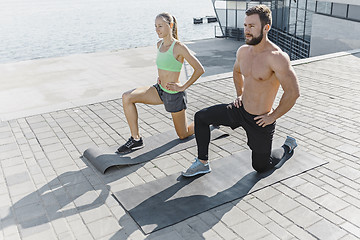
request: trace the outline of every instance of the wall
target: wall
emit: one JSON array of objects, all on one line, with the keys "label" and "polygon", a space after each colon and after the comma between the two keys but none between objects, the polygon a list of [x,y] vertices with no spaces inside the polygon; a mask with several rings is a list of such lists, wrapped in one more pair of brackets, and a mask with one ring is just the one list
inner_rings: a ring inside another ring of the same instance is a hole
[{"label": "wall", "polygon": [[347,4],[360,5],[360,4],[359,0],[319,0],[317,1],[326,2],[340,3]]},{"label": "wall", "polygon": [[315,14],[313,16],[311,36],[310,51],[310,56],[316,56],[325,54],[354,49],[360,48],[360,32],[357,30],[360,29],[360,22],[351,21],[323,15]]}]

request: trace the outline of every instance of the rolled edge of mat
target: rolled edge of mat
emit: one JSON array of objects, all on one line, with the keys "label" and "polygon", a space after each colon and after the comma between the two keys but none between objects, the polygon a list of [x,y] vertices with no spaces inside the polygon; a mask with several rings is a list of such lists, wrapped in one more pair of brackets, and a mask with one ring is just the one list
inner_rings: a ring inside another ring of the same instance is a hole
[{"label": "rolled edge of mat", "polygon": [[[97,154],[98,148],[89,148],[84,151],[83,156],[84,157],[100,172],[103,174],[105,174],[105,172],[108,168],[112,166],[111,164],[110,166],[105,162],[101,161],[101,155]],[[99,164],[100,163],[102,164]]]}]

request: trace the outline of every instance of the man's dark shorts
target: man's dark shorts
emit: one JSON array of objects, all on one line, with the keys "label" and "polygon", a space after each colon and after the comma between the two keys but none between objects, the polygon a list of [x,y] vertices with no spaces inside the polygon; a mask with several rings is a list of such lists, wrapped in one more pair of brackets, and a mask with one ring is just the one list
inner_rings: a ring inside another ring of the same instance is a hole
[{"label": "man's dark shorts", "polygon": [[156,85],[153,85],[157,91],[161,100],[163,101],[165,107],[165,111],[173,113],[181,111],[187,108],[187,99],[186,92],[168,93],[164,91],[164,90],[160,88],[159,84],[154,84]]}]

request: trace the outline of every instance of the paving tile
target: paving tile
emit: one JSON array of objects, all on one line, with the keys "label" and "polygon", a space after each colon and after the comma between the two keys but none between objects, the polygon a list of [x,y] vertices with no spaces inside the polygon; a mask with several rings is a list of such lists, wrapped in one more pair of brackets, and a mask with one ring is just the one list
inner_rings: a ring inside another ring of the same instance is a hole
[{"label": "paving tile", "polygon": [[70,229],[70,228],[67,222],[64,218],[59,218],[54,220],[53,221],[52,219],[51,224],[53,228],[55,233],[59,236],[61,236],[61,238],[59,237],[61,239],[65,238],[65,236],[60,234],[65,233],[69,233]]},{"label": "paving tile", "polygon": [[331,194],[328,194],[321,196],[318,198],[316,200],[317,203],[322,206],[333,212],[336,212],[349,206],[350,204],[335,196]]},{"label": "paving tile", "polygon": [[174,226],[174,230],[184,239],[190,239],[199,240],[204,238],[197,232],[190,227],[186,222],[181,222],[183,223],[179,223],[175,225]]},{"label": "paving tile", "polygon": [[69,225],[69,226],[74,234],[76,238],[80,238],[80,236],[85,237],[83,236],[88,236],[90,238],[88,239],[92,239],[94,238],[90,235],[89,229],[86,226],[82,219],[78,219],[80,220],[71,221]]},{"label": "paving tile", "polygon": [[20,233],[14,233],[14,234],[7,236],[5,236],[6,240],[20,240],[21,238],[19,234]]},{"label": "paving tile", "polygon": [[186,221],[187,224],[195,231],[201,236],[208,235],[206,236],[218,235],[210,228],[212,227],[205,222],[199,217],[198,216],[194,216],[187,220]]},{"label": "paving tile", "polygon": [[316,238],[302,228],[299,227],[295,225],[290,225],[292,226],[287,227],[287,231],[288,231],[293,235],[294,235],[296,239],[305,240],[314,240],[318,238]]},{"label": "paving tile", "polygon": [[360,178],[360,171],[346,166],[345,167],[338,169],[337,172],[338,173],[342,175],[347,178],[352,179],[350,180],[355,180],[359,178]]},{"label": "paving tile", "polygon": [[340,239],[342,240],[356,240],[359,238],[355,236],[350,234],[349,234],[345,235],[345,236]]},{"label": "paving tile", "polygon": [[323,219],[318,222],[307,228],[307,232],[308,231],[317,238],[320,239],[336,240],[346,235],[346,231],[345,231],[338,226],[330,222]]},{"label": "paving tile", "polygon": [[228,228],[229,227],[222,222],[220,221],[213,225],[212,229],[216,232],[224,239],[228,239],[230,240],[234,239],[239,239],[239,236],[233,231]]},{"label": "paving tile", "polygon": [[285,216],[299,226],[305,228],[321,220],[321,217],[315,213],[303,206],[300,206],[296,208],[285,214]]},{"label": "paving tile", "polygon": [[137,174],[135,173],[133,173],[127,176],[130,181],[134,184],[134,186],[143,184],[144,183],[145,183],[143,179]]},{"label": "paving tile", "polygon": [[247,211],[246,212],[247,215],[254,220],[259,223],[263,226],[271,222],[271,218],[270,220],[265,214],[254,208],[251,209]]},{"label": "paving tile", "polygon": [[111,212],[109,211],[107,206],[103,205],[102,205],[97,206],[97,207],[89,209],[80,213],[80,214],[83,219],[85,224],[86,224],[99,220],[103,218],[112,217]]},{"label": "paving tile", "polygon": [[35,189],[34,185],[31,181],[27,181],[25,182],[19,183],[10,188],[9,189],[9,193],[13,201],[14,199],[15,201],[16,197],[26,195],[31,193],[35,191]]},{"label": "paving tile", "polygon": [[347,195],[347,196],[351,196],[357,198],[355,199],[360,199],[360,193],[359,191],[349,187],[345,186],[346,187],[342,187],[341,190],[342,191],[348,194]]},{"label": "paving tile", "polygon": [[43,239],[54,240],[58,239],[57,237],[51,229],[46,229],[39,231],[39,229],[35,229],[33,234],[29,235],[23,235],[22,239],[25,240],[34,240]]},{"label": "paving tile", "polygon": [[319,209],[320,208],[321,208],[317,202],[313,201],[313,200],[303,196],[300,196],[294,199],[298,202],[299,202],[299,203],[312,211],[315,211]]},{"label": "paving tile", "polygon": [[296,197],[300,196],[300,193],[296,191],[292,188],[290,188],[283,184],[275,184],[274,187],[275,188],[280,192],[284,194],[292,199],[296,198]]},{"label": "paving tile", "polygon": [[308,182],[308,183],[303,184],[297,187],[296,188],[297,191],[311,199],[313,199],[325,194],[326,194],[326,191],[322,189],[316,185],[312,183]]},{"label": "paving tile", "polygon": [[22,173],[17,173],[12,175],[8,175],[6,178],[7,185],[10,187],[17,184],[28,182],[31,180],[29,175],[28,172],[20,172]]},{"label": "paving tile", "polygon": [[283,214],[287,212],[300,206],[296,201],[288,197],[283,194],[279,194],[270,199],[268,199],[266,203],[271,207],[276,210]]},{"label": "paving tile", "polygon": [[235,231],[238,235],[244,239],[260,239],[267,236],[271,234],[269,231],[258,223],[251,219],[248,219],[248,220],[232,227],[231,229]]},{"label": "paving tile", "polygon": [[75,240],[75,238],[72,233],[73,232],[68,231],[66,232],[64,232],[57,235],[58,238],[64,240]]},{"label": "paving tile", "polygon": [[[18,222],[23,223],[34,225],[38,224],[37,223],[34,219],[38,219],[40,222],[44,220],[45,222],[47,218],[45,214],[45,211],[42,205],[38,202],[36,203],[30,204],[17,208],[14,209],[16,217],[18,221]],[[31,219],[31,224],[30,222]]]},{"label": "paving tile", "polygon": [[157,238],[158,240],[163,239],[180,240],[184,240],[184,238],[176,231],[170,231],[172,232],[167,232],[162,234],[158,234],[154,236],[150,236],[149,238],[146,239],[156,240]]},{"label": "paving tile", "polygon": [[271,222],[266,225],[265,224],[265,228],[271,232],[273,234],[279,239],[281,239],[285,240],[294,238],[294,236],[288,232],[287,232],[285,228],[274,222]]},{"label": "paving tile", "polygon": [[359,226],[357,226],[349,222],[345,222],[339,226],[341,227],[352,234],[357,237],[358,240],[360,235],[360,230]]},{"label": "paving tile", "polygon": [[345,219],[346,219],[353,224],[357,226],[360,226],[360,220],[359,216],[360,212],[360,208],[354,206],[350,206],[338,212],[337,214]]},{"label": "paving tile", "polygon": [[340,217],[335,213],[328,210],[324,208],[321,208],[317,210],[316,213],[323,217],[325,219],[337,225],[339,225],[345,222],[346,220]]},{"label": "paving tile", "polygon": [[245,220],[249,219],[249,216],[245,213],[233,205],[231,204],[227,204],[216,208],[212,211],[216,217],[218,217],[224,223],[228,226],[230,227],[245,221]]}]

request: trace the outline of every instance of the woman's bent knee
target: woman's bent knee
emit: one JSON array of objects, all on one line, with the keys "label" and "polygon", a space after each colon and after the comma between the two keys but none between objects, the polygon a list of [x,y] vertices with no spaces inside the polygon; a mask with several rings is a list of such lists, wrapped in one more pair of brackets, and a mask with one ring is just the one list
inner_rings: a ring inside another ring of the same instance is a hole
[{"label": "woman's bent knee", "polygon": [[187,135],[179,135],[179,139],[182,140],[186,139],[186,138],[190,136]]},{"label": "woman's bent knee", "polygon": [[128,103],[132,102],[131,99],[131,91],[126,91],[128,92],[124,92],[122,95],[122,99],[123,103]]},{"label": "woman's bent knee", "polygon": [[177,133],[178,136],[180,140],[182,140],[188,138],[191,134],[188,132],[184,132],[180,133]]}]

